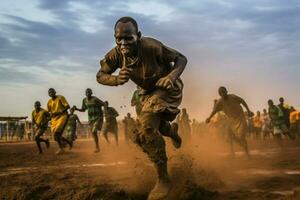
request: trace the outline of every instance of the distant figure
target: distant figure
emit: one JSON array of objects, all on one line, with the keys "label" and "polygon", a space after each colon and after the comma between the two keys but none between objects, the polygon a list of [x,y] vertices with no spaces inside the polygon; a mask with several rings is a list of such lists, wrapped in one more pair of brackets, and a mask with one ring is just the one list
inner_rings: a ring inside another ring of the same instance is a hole
[{"label": "distant figure", "polygon": [[70,110],[70,112],[65,132],[66,132],[66,138],[73,143],[76,139],[77,137],[76,133],[77,129],[77,124],[78,122],[81,126],[82,125],[80,121],[78,116],[75,114],[74,113],[75,109],[73,106]]},{"label": "distant figure", "polygon": [[132,130],[133,132],[136,126],[135,120],[132,118],[130,113],[127,113],[127,117],[126,115],[124,119],[123,118],[124,129],[125,141],[128,142],[131,137],[132,133]]},{"label": "distant figure", "polygon": [[41,138],[46,131],[48,126],[48,122],[50,118],[50,116],[48,112],[45,109],[41,108],[41,105],[39,101],[36,101],[34,104],[34,108],[35,108],[32,112],[32,122],[33,124],[36,128],[36,133],[35,140],[39,151],[39,155],[43,153],[40,142],[44,142],[45,143],[47,148],[49,148],[50,144],[48,139],[45,139]]},{"label": "distant figure", "polygon": [[118,144],[118,128],[117,119],[116,119],[119,115],[117,111],[112,107],[109,107],[109,104],[106,100],[105,103],[105,108],[106,108],[104,113],[105,121],[103,132],[103,134],[107,142],[110,143],[108,139],[108,133],[112,133],[114,135],[117,146]]},{"label": "distant figure", "polygon": [[[230,147],[230,152],[233,157],[235,154],[233,145],[233,134],[231,130],[230,124],[228,120],[228,118],[223,111],[219,111],[221,112],[215,113],[217,114],[212,117],[211,121],[216,129],[217,129],[220,134],[221,132],[221,137],[223,138],[229,143]],[[214,107],[218,101],[216,98],[214,101]]]},{"label": "distant figure", "polygon": [[262,127],[263,139],[270,138],[271,135],[270,135],[272,131],[271,122],[271,120],[268,113],[266,109],[263,109],[262,122]]},{"label": "distant figure", "polygon": [[290,128],[290,110],[288,105],[284,103],[284,98],[282,97],[280,97],[279,101],[280,103],[278,105],[282,111],[283,113],[284,123],[286,124],[287,128]]},{"label": "distant figure", "polygon": [[299,133],[300,117],[300,112],[293,107],[291,107],[290,118],[290,129],[291,133],[297,135],[297,137]]},{"label": "distant figure", "polygon": [[56,154],[60,154],[64,153],[64,147],[63,142],[66,142],[69,146],[71,150],[72,146],[72,143],[62,136],[64,130],[68,120],[68,112],[67,112],[70,107],[69,104],[64,97],[60,95],[56,95],[56,91],[52,88],[48,89],[48,93],[51,98],[48,102],[47,107],[50,114],[51,120],[51,131],[54,135],[54,138],[57,143],[59,147],[59,149],[56,153]]},{"label": "distant figure", "polygon": [[198,131],[199,127],[199,124],[196,119],[193,119],[192,121],[191,128],[191,132],[193,135],[198,134],[200,133],[198,132],[199,130]]},{"label": "distant figure", "polygon": [[254,118],[255,117],[251,116],[252,117],[248,116],[248,113],[246,111],[245,116],[247,124],[247,128],[248,136],[251,137],[255,134],[254,121],[253,122]]},{"label": "distant figure", "polygon": [[181,115],[180,120],[182,122],[180,122],[182,126],[182,134],[183,138],[188,139],[192,138],[191,137],[191,128],[190,124],[191,120],[190,121],[189,116],[187,112],[186,108],[183,108],[180,117]]},{"label": "distant figure", "polygon": [[262,120],[261,115],[259,110],[258,112],[257,110],[257,113],[255,117],[253,119],[254,130],[255,134],[255,138],[257,139],[261,139],[262,122]]},{"label": "distant figure", "polygon": [[274,128],[273,132],[275,140],[276,140],[278,144],[282,149],[282,134],[285,135],[289,134],[289,130],[286,124],[284,119],[284,115],[280,107],[274,105],[273,101],[272,100],[268,100],[268,103],[269,107],[268,111],[272,124]]},{"label": "distant figure", "polygon": [[253,116],[254,115],[250,110],[248,107],[247,103],[241,98],[233,94],[228,94],[227,89],[224,87],[220,87],[219,90],[219,94],[221,97],[216,103],[210,116],[207,118],[206,123],[209,123],[212,117],[218,112],[223,111],[228,118],[229,125],[233,135],[233,139],[244,148],[245,153],[249,156],[248,145],[246,140],[247,126],[246,119],[243,111],[242,104],[246,109],[247,111],[249,116]]},{"label": "distant figure", "polygon": [[94,153],[96,153],[100,152],[99,142],[98,135],[98,131],[101,131],[103,123],[103,112],[102,107],[106,106],[105,105],[104,102],[95,96],[92,95],[93,93],[91,89],[87,88],[85,92],[86,96],[82,101],[82,105],[80,109],[75,106],[73,106],[75,110],[82,112],[85,112],[87,109],[88,114],[88,118],[90,130],[93,136],[93,137],[95,144],[95,148]]}]

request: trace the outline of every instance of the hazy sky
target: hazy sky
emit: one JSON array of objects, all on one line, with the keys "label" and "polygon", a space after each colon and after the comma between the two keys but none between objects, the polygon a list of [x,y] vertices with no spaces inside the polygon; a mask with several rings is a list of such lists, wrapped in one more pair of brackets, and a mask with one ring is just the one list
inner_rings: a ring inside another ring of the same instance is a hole
[{"label": "hazy sky", "polygon": [[[138,22],[143,35],[154,37],[166,45],[179,50],[188,58],[188,64],[183,75],[185,83],[184,97],[182,107],[186,107],[192,116],[203,120],[211,110],[213,99],[217,97],[217,88],[221,85],[227,86],[229,91],[244,97],[253,111],[266,107],[266,102],[270,97],[276,101],[281,96],[286,97],[287,102],[299,108],[300,102],[300,6],[299,0],[198,0],[158,1],[116,0],[112,1],[102,0],[15,0],[13,1],[0,1],[0,89],[1,93],[0,116],[7,115],[30,115],[34,101],[40,100],[44,107],[48,99],[47,91],[49,87],[54,87],[58,93],[64,95],[71,105],[75,104],[80,106],[86,87],[94,89],[94,94],[103,100],[107,100],[123,114],[134,110],[128,105],[135,86],[132,82],[124,86],[114,87],[101,86],[97,83],[95,77],[99,67],[99,60],[114,46],[113,29],[114,23],[119,17],[127,15],[135,18]],[[86,114],[82,114],[82,119],[87,119]]]}]

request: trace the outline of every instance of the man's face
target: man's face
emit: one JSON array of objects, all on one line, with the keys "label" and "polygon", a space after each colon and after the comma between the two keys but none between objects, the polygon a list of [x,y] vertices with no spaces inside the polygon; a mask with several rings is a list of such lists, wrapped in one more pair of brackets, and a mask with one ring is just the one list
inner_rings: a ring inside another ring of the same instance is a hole
[{"label": "man's face", "polygon": [[282,105],[284,102],[284,98],[280,98],[279,101]]},{"label": "man's face", "polygon": [[34,106],[36,110],[39,110],[41,106],[39,103],[35,103]]},{"label": "man's face", "polygon": [[90,90],[86,90],[86,95],[89,99],[92,95],[92,91]]},{"label": "man's face", "polygon": [[55,90],[50,90],[49,89],[48,94],[51,98],[55,97],[56,93]]},{"label": "man's face", "polygon": [[268,103],[268,104],[270,107],[273,106],[273,101],[269,100]]},{"label": "man's face", "polygon": [[115,40],[118,47],[120,51],[123,55],[133,55],[134,53],[137,49],[137,45],[139,38],[137,31],[133,24],[131,22],[127,22],[125,23],[119,22],[116,27],[115,30]]},{"label": "man's face", "polygon": [[219,94],[222,98],[226,98],[227,96],[227,90],[223,88],[220,88],[219,90]]}]

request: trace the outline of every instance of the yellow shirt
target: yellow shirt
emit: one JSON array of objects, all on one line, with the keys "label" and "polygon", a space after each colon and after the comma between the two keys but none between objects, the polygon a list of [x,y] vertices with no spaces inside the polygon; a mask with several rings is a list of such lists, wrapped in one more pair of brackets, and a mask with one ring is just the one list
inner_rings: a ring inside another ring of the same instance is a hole
[{"label": "yellow shirt", "polygon": [[53,133],[58,132],[62,132],[64,128],[68,118],[68,114],[66,113],[62,113],[65,109],[70,106],[69,105],[65,98],[63,96],[59,95],[57,95],[57,96],[53,101],[52,97],[48,102],[47,106],[48,110],[49,113],[54,114],[61,113],[63,114],[60,114],[55,116],[51,118],[51,130]]},{"label": "yellow shirt", "polygon": [[263,127],[262,126],[262,120],[260,116],[255,116],[253,120],[254,126],[254,127],[259,128]]},{"label": "yellow shirt", "polygon": [[62,95],[57,95],[57,96],[53,101],[52,97],[48,102],[47,107],[49,113],[53,114],[60,113],[66,109],[66,107],[69,107],[69,105],[65,98],[66,97],[60,96]]},{"label": "yellow shirt", "polygon": [[35,110],[32,111],[32,120],[37,126],[38,127],[47,126],[48,118],[48,112],[42,108],[41,108],[39,112],[38,112]]},{"label": "yellow shirt", "polygon": [[296,110],[290,113],[290,123],[297,123],[298,120],[299,122],[300,118],[300,112]]}]

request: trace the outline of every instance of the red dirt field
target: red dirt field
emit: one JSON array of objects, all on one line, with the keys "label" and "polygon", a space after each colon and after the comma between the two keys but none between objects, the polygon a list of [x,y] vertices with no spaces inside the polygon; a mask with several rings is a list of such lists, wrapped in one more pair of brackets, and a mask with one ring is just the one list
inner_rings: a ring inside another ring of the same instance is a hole
[{"label": "red dirt field", "polygon": [[[115,200],[146,200],[149,192],[155,183],[155,173],[151,163],[138,147],[132,144],[125,144],[122,140],[118,147],[113,142],[109,145],[101,140],[101,152],[97,154],[93,153],[93,140],[78,140],[71,151],[66,150],[65,155],[54,155],[57,148],[56,144],[52,142],[50,148],[42,155],[38,155],[34,142],[14,143],[0,143],[0,199],[29,199],[59,199],[64,200],[68,199],[77,200],[92,199]],[[228,155],[228,145],[212,137],[194,137],[189,142],[185,141],[181,149],[175,150],[167,138],[167,142],[170,174],[173,182],[173,186],[168,199],[173,200],[182,200],[203,199],[214,200],[245,199],[250,200],[273,199],[300,199],[300,153],[299,142],[285,141],[285,150],[281,153],[272,141],[250,141],[251,156],[250,160],[238,149],[235,157]]]}]

